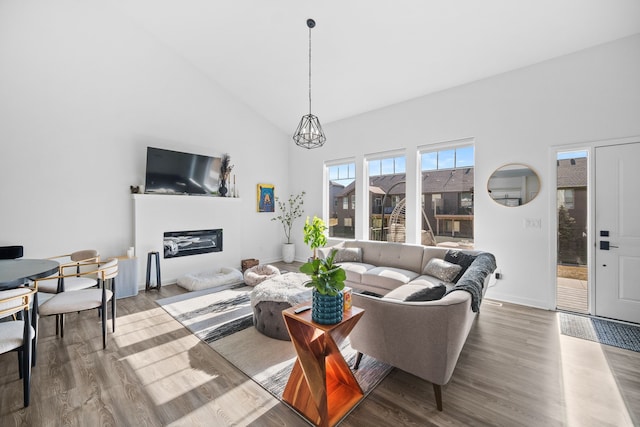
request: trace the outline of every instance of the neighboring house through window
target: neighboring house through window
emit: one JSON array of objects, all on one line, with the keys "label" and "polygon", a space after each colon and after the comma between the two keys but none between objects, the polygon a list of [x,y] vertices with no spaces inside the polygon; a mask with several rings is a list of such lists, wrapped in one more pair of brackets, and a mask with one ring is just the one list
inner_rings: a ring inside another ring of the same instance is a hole
[{"label": "neighboring house through window", "polygon": [[[342,161],[337,163],[325,163],[328,189],[329,205],[329,219],[327,222],[329,229],[329,237],[355,238],[355,234],[354,221],[356,209],[355,176],[355,162],[346,162]],[[342,204],[339,203],[339,199],[342,199]]]}]

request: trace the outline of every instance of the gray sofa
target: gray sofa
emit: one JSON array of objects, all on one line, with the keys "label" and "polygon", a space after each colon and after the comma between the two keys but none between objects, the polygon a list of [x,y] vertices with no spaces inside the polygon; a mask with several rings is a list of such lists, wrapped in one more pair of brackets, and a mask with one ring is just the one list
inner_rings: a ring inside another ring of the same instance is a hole
[{"label": "gray sofa", "polygon": [[[364,308],[365,314],[350,334],[351,346],[359,352],[356,370],[363,353],[431,382],[433,386],[438,410],[442,410],[442,386],[449,382],[488,285],[491,275],[496,267],[494,255],[486,252],[464,250],[454,251],[445,248],[397,243],[366,241],[345,241],[333,247],[321,249],[321,255],[325,256],[333,249],[339,249],[336,258],[347,274],[346,285],[354,288],[353,305]],[[428,274],[434,271],[431,266],[435,264],[449,268],[458,261],[465,266],[451,282],[443,281],[441,271],[435,270],[439,277]],[[438,260],[454,261],[448,264]]]}]

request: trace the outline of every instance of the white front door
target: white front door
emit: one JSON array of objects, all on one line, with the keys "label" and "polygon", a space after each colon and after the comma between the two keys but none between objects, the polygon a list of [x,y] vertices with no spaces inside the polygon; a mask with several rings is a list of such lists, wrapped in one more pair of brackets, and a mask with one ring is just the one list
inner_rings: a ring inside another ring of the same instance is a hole
[{"label": "white front door", "polygon": [[596,237],[595,290],[595,314],[599,316],[632,322],[640,323],[640,143],[597,147],[595,151],[595,226]]}]

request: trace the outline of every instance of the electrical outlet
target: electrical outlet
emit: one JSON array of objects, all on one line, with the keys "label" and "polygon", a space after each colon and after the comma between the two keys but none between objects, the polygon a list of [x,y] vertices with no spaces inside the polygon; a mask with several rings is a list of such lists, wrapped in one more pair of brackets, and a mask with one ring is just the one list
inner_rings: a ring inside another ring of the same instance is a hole
[{"label": "electrical outlet", "polygon": [[503,278],[501,271],[502,270],[499,270],[495,272],[495,277],[498,281],[499,280]]}]

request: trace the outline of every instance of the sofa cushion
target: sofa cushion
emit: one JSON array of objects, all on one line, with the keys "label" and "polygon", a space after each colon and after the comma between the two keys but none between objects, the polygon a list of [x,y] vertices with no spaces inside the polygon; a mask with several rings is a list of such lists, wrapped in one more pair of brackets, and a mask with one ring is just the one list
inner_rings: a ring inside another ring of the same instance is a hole
[{"label": "sofa cushion", "polygon": [[341,248],[337,250],[334,260],[334,263],[347,262],[353,262],[362,263],[362,248]]},{"label": "sofa cushion", "polygon": [[[409,282],[410,285],[418,285],[422,287],[431,286],[439,284],[443,282],[442,280],[430,275],[421,275]],[[447,288],[447,290],[451,289],[455,286],[453,283],[445,282],[444,284]]]},{"label": "sofa cushion", "polygon": [[476,255],[469,254],[456,250],[448,250],[444,258],[445,261],[458,265],[462,267],[455,277],[451,281],[456,284],[463,275],[476,258]]},{"label": "sofa cushion", "polygon": [[427,264],[424,269],[423,274],[433,276],[445,282],[451,282],[455,279],[462,268],[460,265],[455,264],[436,258],[432,258]]},{"label": "sofa cushion", "polygon": [[405,284],[418,277],[418,274],[413,271],[390,267],[374,267],[361,274],[361,283],[367,285],[379,288],[391,290]]},{"label": "sofa cushion", "polygon": [[404,301],[429,301],[441,299],[447,290],[446,285],[440,282],[436,283],[424,282],[428,285],[419,285],[412,282],[408,284],[403,285],[390,292],[383,297],[386,299],[392,299]]},{"label": "sofa cushion", "polygon": [[346,280],[353,283],[361,283],[361,276],[367,271],[374,268],[375,266],[370,264],[362,263],[343,262],[339,265],[345,270],[346,276]]},{"label": "sofa cushion", "polygon": [[362,251],[362,262],[378,266],[386,266],[420,273],[420,269],[423,258],[424,246],[411,244],[374,241],[344,241],[344,247],[347,248],[359,247]]}]

